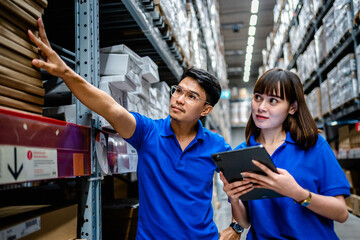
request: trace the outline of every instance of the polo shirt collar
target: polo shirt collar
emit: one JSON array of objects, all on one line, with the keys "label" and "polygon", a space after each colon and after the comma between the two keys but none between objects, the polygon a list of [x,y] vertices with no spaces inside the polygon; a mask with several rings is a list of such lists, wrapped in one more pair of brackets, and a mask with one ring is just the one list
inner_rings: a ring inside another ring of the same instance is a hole
[{"label": "polo shirt collar", "polygon": [[[292,138],[289,131],[288,133],[287,131],[286,136],[285,142],[292,143],[292,144],[296,144],[296,143]],[[250,146],[260,145],[260,143],[256,142],[254,135],[253,134],[250,138]]]},{"label": "polo shirt collar", "polygon": [[[165,120],[165,124],[164,128],[161,129],[160,135],[164,137],[172,136],[176,136],[175,135],[171,127],[171,118],[169,114],[168,116]],[[198,139],[204,140],[204,131],[203,126],[200,120],[198,120],[198,131],[195,138]]]}]

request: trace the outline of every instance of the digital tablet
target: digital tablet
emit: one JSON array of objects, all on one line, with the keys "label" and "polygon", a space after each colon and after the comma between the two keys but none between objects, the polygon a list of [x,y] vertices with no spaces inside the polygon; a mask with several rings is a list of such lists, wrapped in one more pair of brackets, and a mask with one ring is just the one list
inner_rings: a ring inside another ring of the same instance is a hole
[{"label": "digital tablet", "polygon": [[[259,168],[253,164],[252,160],[256,160],[267,166],[268,168],[277,173],[277,170],[271,158],[265,149],[262,145],[258,145],[237,150],[216,153],[211,156],[220,171],[222,171],[225,177],[229,183],[236,181],[240,181],[243,179],[241,173],[244,172],[254,172],[260,174],[267,175]],[[282,197],[284,196],[272,190],[260,188],[254,188],[253,190],[239,197],[243,201],[269,198]]]}]

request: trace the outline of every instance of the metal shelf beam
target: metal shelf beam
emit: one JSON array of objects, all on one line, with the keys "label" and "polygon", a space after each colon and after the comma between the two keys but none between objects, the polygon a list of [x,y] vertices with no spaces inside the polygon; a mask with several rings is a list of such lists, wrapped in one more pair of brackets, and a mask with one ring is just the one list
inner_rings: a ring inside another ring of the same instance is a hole
[{"label": "metal shelf beam", "polygon": [[148,18],[145,14],[141,9],[139,5],[138,1],[132,0],[122,0],[123,3],[137,23],[145,35],[151,43],[173,74],[177,79],[181,76],[183,70],[179,63],[176,60],[168,49],[167,43],[162,39],[162,35],[159,31],[159,29],[153,26],[153,20]]}]

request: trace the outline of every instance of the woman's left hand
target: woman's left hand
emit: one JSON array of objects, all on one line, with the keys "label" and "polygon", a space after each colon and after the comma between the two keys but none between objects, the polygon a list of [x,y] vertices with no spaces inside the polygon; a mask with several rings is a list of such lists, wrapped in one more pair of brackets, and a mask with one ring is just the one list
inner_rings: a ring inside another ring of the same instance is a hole
[{"label": "woman's left hand", "polygon": [[302,188],[288,171],[284,169],[277,168],[278,173],[274,172],[266,166],[258,161],[253,160],[254,165],[258,167],[268,175],[266,176],[259,174],[248,172],[244,172],[241,174],[254,184],[253,187],[256,188],[264,188],[273,190],[285,196],[293,198],[298,192],[302,190]]}]

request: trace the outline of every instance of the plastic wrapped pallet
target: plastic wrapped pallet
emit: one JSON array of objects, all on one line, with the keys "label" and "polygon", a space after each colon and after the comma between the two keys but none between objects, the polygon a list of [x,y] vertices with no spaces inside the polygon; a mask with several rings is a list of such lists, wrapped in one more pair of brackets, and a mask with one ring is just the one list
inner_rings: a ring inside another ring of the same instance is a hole
[{"label": "plastic wrapped pallet", "polygon": [[160,0],[159,3],[161,11],[165,18],[167,23],[171,29],[171,33],[175,39],[178,47],[186,61],[190,58],[189,55],[189,49],[188,32],[189,22],[187,16],[186,7],[184,2],[175,0]]},{"label": "plastic wrapped pallet", "polygon": [[291,43],[289,42],[285,42],[287,43],[284,43],[283,47],[284,63],[286,67],[289,65],[293,58],[293,56],[291,52]]},{"label": "plastic wrapped pallet", "polygon": [[317,15],[321,7],[322,5],[323,7],[324,1],[325,0],[312,0],[312,4],[313,6],[312,8],[315,16]]},{"label": "plastic wrapped pallet", "polygon": [[304,83],[307,77],[306,60],[305,56],[304,54],[300,54],[297,59],[296,61],[297,69],[300,80],[302,84]]},{"label": "plastic wrapped pallet", "polygon": [[339,103],[340,105],[345,103],[357,97],[358,95],[358,82],[356,77],[355,58],[354,54],[350,53],[340,60],[337,65],[338,71],[338,88],[339,96],[343,96],[342,97]]},{"label": "plastic wrapped pallet", "polygon": [[333,5],[334,9],[334,20],[337,34],[335,35],[336,37],[335,41],[336,43],[340,42],[341,38],[345,36],[352,28],[352,18],[351,5],[349,1],[347,0],[335,0]]},{"label": "plastic wrapped pallet", "polygon": [[360,0],[353,0],[352,3],[353,1],[354,14],[355,18],[354,19],[354,26],[356,22],[359,22],[360,6]]},{"label": "plastic wrapped pallet", "polygon": [[290,29],[289,34],[289,38],[291,45],[291,51],[292,55],[295,55],[299,47],[301,42],[300,35],[300,31],[298,31],[299,26],[293,25]]},{"label": "plastic wrapped pallet", "polygon": [[339,96],[338,85],[338,71],[337,67],[334,67],[332,70],[331,69],[327,75],[328,87],[330,99],[330,102],[331,110],[333,110],[340,106],[340,102],[341,96]]},{"label": "plastic wrapped pallet", "polygon": [[[197,68],[201,68],[206,69],[206,62],[207,61],[202,61],[201,43],[202,45],[201,39],[201,35],[199,25],[196,14],[193,4],[188,2],[187,4],[186,2],[187,13],[189,21],[191,31],[189,31],[189,64]],[[205,62],[205,66],[204,67],[204,62]]]},{"label": "plastic wrapped pallet", "polygon": [[334,17],[334,7],[331,7],[327,13],[322,19],[324,28],[325,38],[327,54],[331,51],[332,51],[335,46],[336,36],[335,37],[336,31]]},{"label": "plastic wrapped pallet", "polygon": [[321,92],[320,87],[317,87],[312,91],[314,95],[315,104],[314,102],[314,106],[315,105],[314,109],[314,113],[316,116],[316,118],[320,118],[322,117],[321,100]]},{"label": "plastic wrapped pallet", "polygon": [[315,48],[315,44],[314,40],[312,40],[306,49],[303,54],[304,59],[303,64],[305,65],[304,68],[306,69],[305,72],[304,77],[305,75],[305,80],[309,78],[315,69],[317,65],[316,58]]},{"label": "plastic wrapped pallet", "polygon": [[329,93],[328,86],[328,80],[324,80],[320,85],[321,97],[321,110],[322,116],[326,115],[326,114],[330,113],[331,109]]},{"label": "plastic wrapped pallet", "polygon": [[37,19],[42,16],[47,5],[47,0],[37,1],[4,0],[0,2],[0,105],[32,113],[42,114],[43,108],[45,91],[43,87],[40,71],[32,66],[31,60],[35,58],[39,58],[38,48],[28,40],[27,31],[29,28],[37,35]]},{"label": "plastic wrapped pallet", "polygon": [[326,56],[326,45],[324,29],[324,28],[322,24],[319,29],[316,32],[314,36],[315,46],[316,60],[319,65],[325,58]]},{"label": "plastic wrapped pallet", "polygon": [[360,45],[358,45],[355,50],[355,54],[356,62],[357,65],[356,66],[357,78],[359,87],[358,90],[359,94],[360,92]]}]

